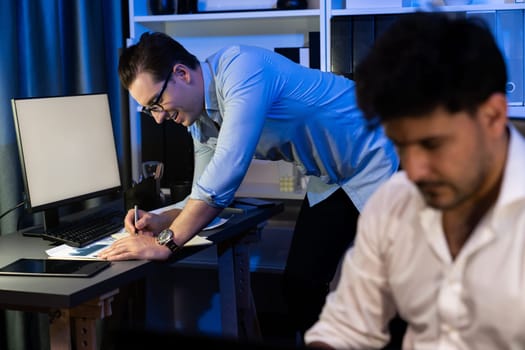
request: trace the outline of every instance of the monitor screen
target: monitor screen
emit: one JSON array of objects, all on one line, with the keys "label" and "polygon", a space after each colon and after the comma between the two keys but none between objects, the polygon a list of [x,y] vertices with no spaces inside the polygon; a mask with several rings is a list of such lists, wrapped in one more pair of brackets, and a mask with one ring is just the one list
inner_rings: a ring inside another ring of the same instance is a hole
[{"label": "monitor screen", "polygon": [[25,190],[26,208],[31,212],[53,209],[75,201],[92,198],[120,190],[121,184],[118,162],[107,94],[86,94],[82,95],[11,99]]}]

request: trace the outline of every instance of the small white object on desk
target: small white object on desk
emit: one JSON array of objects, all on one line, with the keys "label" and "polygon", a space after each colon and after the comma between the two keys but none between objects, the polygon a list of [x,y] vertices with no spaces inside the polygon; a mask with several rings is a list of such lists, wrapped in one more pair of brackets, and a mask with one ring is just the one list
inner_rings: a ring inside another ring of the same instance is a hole
[{"label": "small white object on desk", "polygon": [[217,217],[214,219],[203,229],[204,231],[214,229],[223,225],[231,218],[227,218]]}]

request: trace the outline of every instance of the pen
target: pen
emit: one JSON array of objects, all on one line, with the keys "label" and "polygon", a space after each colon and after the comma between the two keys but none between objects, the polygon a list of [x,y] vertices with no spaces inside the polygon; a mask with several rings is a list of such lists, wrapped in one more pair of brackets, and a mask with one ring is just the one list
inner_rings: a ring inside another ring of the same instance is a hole
[{"label": "pen", "polygon": [[139,219],[138,214],[138,205],[134,205],[134,222],[135,230],[135,234],[138,234],[136,226],[138,219]]}]

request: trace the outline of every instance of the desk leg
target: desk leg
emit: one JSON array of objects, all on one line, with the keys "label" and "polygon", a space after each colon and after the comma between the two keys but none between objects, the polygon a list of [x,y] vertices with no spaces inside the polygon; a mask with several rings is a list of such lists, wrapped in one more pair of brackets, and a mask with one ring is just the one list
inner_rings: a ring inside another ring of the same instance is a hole
[{"label": "desk leg", "polygon": [[76,349],[85,349],[96,350],[97,346],[96,321],[111,316],[112,312],[111,305],[115,295],[120,291],[116,289],[112,291],[72,309],[70,314],[74,321],[76,344]]},{"label": "desk leg", "polygon": [[50,335],[50,350],[71,350],[71,333],[70,310],[68,309],[53,310],[49,315],[50,321],[49,329]]},{"label": "desk leg", "polygon": [[50,315],[50,350],[72,350],[71,329],[72,323],[75,329],[76,349],[96,350],[98,345],[97,341],[96,326],[96,321],[112,315],[111,303],[118,292],[118,288],[97,298],[71,309],[61,309],[53,311]]},{"label": "desk leg", "polygon": [[221,312],[222,328],[223,334],[227,337],[237,338],[260,339],[261,335],[252,293],[251,286],[249,259],[249,244],[253,242],[253,236],[258,233],[258,228],[256,231],[248,233],[243,239],[237,242],[225,242],[218,245],[219,275],[219,286],[221,302]]}]

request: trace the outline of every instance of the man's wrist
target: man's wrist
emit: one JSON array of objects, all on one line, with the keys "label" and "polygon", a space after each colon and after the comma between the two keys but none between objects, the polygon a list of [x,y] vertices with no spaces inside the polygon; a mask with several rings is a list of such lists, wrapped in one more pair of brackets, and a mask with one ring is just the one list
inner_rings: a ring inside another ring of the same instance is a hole
[{"label": "man's wrist", "polygon": [[174,240],[174,234],[172,230],[168,228],[162,231],[157,235],[156,240],[157,244],[164,246],[165,246],[170,249],[171,253],[174,253],[181,248],[176,244]]}]

